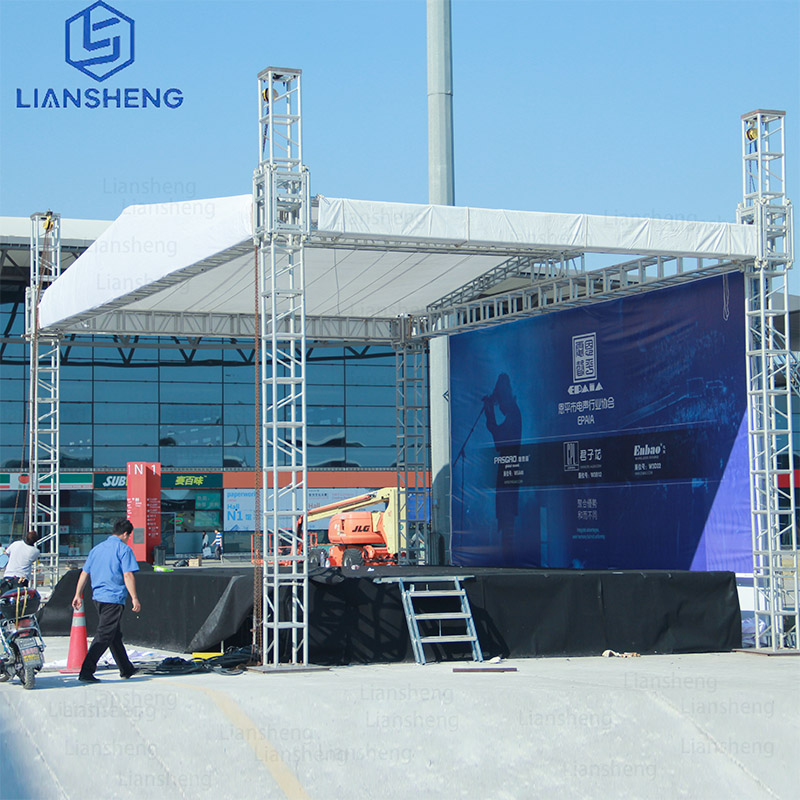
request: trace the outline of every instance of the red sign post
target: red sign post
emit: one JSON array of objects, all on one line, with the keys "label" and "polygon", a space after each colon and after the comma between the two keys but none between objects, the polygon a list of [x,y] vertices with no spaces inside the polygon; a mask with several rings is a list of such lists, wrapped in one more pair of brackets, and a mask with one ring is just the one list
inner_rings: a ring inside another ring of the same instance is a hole
[{"label": "red sign post", "polygon": [[133,533],[129,543],[134,552],[137,561],[154,562],[154,549],[161,541],[161,463],[141,462],[128,462],[127,467],[127,517],[134,527]]}]

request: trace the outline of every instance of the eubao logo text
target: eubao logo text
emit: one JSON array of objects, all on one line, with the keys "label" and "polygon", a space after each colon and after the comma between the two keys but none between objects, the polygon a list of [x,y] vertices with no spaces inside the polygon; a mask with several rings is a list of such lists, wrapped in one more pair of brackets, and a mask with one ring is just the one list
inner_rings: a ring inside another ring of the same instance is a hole
[{"label": "eubao logo text", "polygon": [[641,444],[634,444],[634,457],[651,457],[660,455],[667,449],[661,444],[653,445],[647,444],[639,445]]},{"label": "eubao logo text", "polygon": [[[100,0],[68,18],[65,24],[65,60],[67,64],[97,82],[103,82],[134,63],[134,19]],[[46,88],[16,88],[16,107],[20,109],[112,108],[119,109],[140,109],[153,108],[178,109],[185,99],[182,90],[177,88],[155,88],[133,87],[109,88],[90,87]]]}]

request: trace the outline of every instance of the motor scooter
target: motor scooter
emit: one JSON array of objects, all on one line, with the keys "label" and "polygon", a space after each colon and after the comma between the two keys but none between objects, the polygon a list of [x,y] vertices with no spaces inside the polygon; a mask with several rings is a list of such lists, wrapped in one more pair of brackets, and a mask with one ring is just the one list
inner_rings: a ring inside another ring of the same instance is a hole
[{"label": "motor scooter", "polygon": [[40,597],[37,590],[18,585],[10,589],[8,579],[0,583],[0,682],[11,680],[15,676],[19,678],[25,689],[33,689],[35,682],[35,675],[44,665],[43,655],[45,647],[37,620],[34,615],[40,604]]}]

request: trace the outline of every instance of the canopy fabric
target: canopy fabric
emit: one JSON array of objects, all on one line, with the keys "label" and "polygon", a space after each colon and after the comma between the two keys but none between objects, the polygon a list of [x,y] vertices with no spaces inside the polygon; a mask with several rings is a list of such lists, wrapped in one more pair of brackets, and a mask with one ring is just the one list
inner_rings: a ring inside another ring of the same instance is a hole
[{"label": "canopy fabric", "polygon": [[[149,296],[163,290],[165,278],[172,285],[184,278],[182,271],[189,269],[193,275],[211,269],[206,260],[252,239],[252,195],[232,197],[187,202],[129,206],[95,241],[79,259],[46,290],[40,303],[40,328],[44,329],[75,316],[133,305],[139,297]],[[172,311],[181,311],[196,299],[185,293]]]},{"label": "canopy fabric", "polygon": [[[320,198],[318,225],[308,238],[305,258],[307,315],[323,317],[391,317],[422,312],[429,304],[484,274],[516,254],[550,257],[588,252],[698,256],[716,258],[750,259],[757,253],[753,226],[450,207]],[[40,303],[40,329],[75,330],[81,321],[111,311],[252,315],[254,308],[254,251],[252,239],[252,196],[245,195],[186,202],[131,206],[99,236],[87,251],[46,290]]]},{"label": "canopy fabric", "polygon": [[717,258],[753,258],[756,253],[756,238],[753,226],[724,223],[485,209],[320,198],[319,229],[363,238],[380,237],[399,240],[432,240],[461,242],[489,247],[513,244],[534,246],[540,250],[712,257]]}]

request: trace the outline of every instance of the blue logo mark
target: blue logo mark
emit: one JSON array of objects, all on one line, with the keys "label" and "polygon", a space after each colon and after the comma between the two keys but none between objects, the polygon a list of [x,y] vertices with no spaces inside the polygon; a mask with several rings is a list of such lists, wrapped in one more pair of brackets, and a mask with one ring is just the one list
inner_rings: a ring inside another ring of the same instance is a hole
[{"label": "blue logo mark", "polygon": [[130,18],[100,0],[66,20],[66,62],[100,83],[134,62],[134,21]]}]

